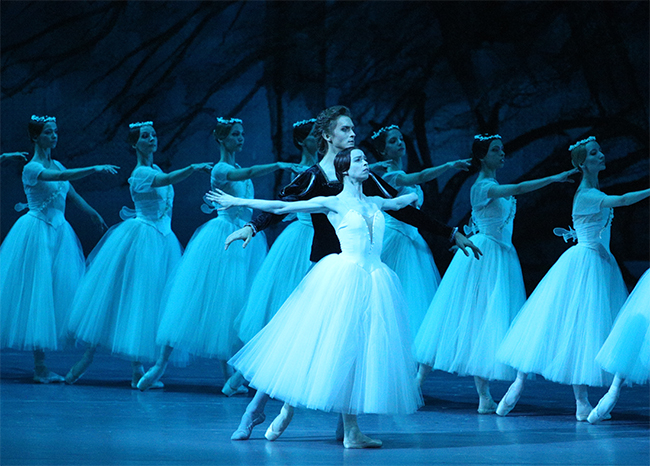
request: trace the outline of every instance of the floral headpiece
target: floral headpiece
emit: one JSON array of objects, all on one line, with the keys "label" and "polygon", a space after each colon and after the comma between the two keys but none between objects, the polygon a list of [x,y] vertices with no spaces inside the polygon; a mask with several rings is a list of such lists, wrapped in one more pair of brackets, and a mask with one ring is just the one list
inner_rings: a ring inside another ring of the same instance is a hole
[{"label": "floral headpiece", "polygon": [[581,140],[570,146],[568,150],[571,152],[572,151],[576,148],[582,145],[592,141],[596,141],[596,138],[593,136],[588,137],[588,138]]},{"label": "floral headpiece", "polygon": [[236,118],[225,119],[221,117],[217,117],[216,119],[218,123],[226,125],[230,125],[238,123],[243,125],[243,120]]},{"label": "floral headpiece", "polygon": [[316,122],[316,118],[310,118],[312,119],[303,120],[293,123],[293,128],[307,124],[314,123]]},{"label": "floral headpiece", "polygon": [[475,137],[473,138],[480,141],[483,141],[495,139],[502,139],[500,135],[497,134],[493,135],[479,135],[481,134],[473,136]]},{"label": "floral headpiece", "polygon": [[30,120],[39,123],[43,123],[52,122],[56,123],[56,118],[51,116],[40,116],[32,115]]},{"label": "floral headpiece", "polygon": [[138,122],[129,124],[129,128],[131,129],[140,128],[144,126],[152,126],[153,128],[153,122],[151,121],[146,121],[144,122]]},{"label": "floral headpiece", "polygon": [[381,128],[371,136],[371,139],[375,139],[379,137],[382,133],[387,132],[393,129],[397,129],[398,130],[400,129],[398,125],[389,125],[391,126],[386,126]]}]

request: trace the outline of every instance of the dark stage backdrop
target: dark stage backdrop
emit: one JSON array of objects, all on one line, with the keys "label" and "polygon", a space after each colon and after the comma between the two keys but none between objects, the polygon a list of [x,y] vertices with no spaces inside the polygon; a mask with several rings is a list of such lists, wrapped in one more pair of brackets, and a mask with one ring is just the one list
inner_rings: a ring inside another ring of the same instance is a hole
[{"label": "dark stage backdrop", "polygon": [[[498,178],[504,184],[552,174],[570,168],[568,144],[590,135],[596,135],[608,160],[600,188],[611,195],[649,186],[648,126],[649,2],[225,2],[96,1],[51,2],[3,1],[1,6],[2,94],[1,151],[31,150],[25,127],[31,114],[57,116],[60,133],[54,156],[69,168],[109,162],[122,167],[118,176],[94,176],[73,183],[77,191],[112,224],[118,223],[120,206],[131,205],[127,180],[136,160],[125,140],[128,122],[154,120],[160,141],[156,161],[166,171],[194,162],[218,160],[218,149],[210,134],[215,116],[235,116],[244,120],[247,141],[238,161],[243,165],[298,159],[291,141],[291,123],[314,116],[327,105],[343,104],[352,108],[360,144],[366,144],[372,131],[385,124],[400,124],[407,137],[409,171],[468,156],[475,132],[501,133],[508,159]],[[571,204],[576,185],[561,184],[519,197],[513,242],[519,253],[529,293],[567,246],[551,229],[571,224]],[[611,248],[630,287],[649,264],[649,205],[647,201],[616,210]],[[453,172],[425,185],[425,211],[452,225],[463,225],[469,218],[469,189],[476,176]],[[209,185],[207,176],[198,174],[176,186],[173,228],[183,245],[208,217],[200,211],[201,199]],[[24,198],[20,178],[22,164],[11,160],[2,165],[2,238],[19,216],[12,207]],[[101,237],[88,220],[72,207],[66,213],[88,253]],[[254,180],[258,197],[271,198],[289,179],[273,175]],[[451,258],[446,241],[426,236],[442,272]]]}]

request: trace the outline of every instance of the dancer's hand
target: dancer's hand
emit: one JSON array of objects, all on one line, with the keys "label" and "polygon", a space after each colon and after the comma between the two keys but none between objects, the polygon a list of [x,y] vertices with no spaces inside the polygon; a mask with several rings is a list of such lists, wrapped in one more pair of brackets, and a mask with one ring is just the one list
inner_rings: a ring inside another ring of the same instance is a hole
[{"label": "dancer's hand", "polygon": [[101,215],[95,211],[95,212],[91,213],[90,216],[91,221],[103,232],[107,230],[109,228],[108,227]]},{"label": "dancer's hand", "polygon": [[94,166],[96,172],[99,173],[103,172],[111,174],[117,174],[117,171],[120,167],[114,165],[110,165],[106,164],[108,165],[98,165]]},{"label": "dancer's hand", "polygon": [[306,167],[296,163],[280,162],[278,162],[278,167],[282,170],[290,171],[296,174],[299,174],[306,170],[309,167]]},{"label": "dancer's hand", "polygon": [[197,171],[205,173],[210,174],[212,170],[214,164],[212,163],[195,163],[197,164],[192,164],[191,166],[194,171]]},{"label": "dancer's hand", "polygon": [[465,255],[469,257],[469,251],[468,253],[467,248],[471,249],[476,259],[478,260],[482,254],[481,250],[476,246],[474,245],[472,241],[459,232],[456,232],[455,237],[455,244],[462,250]]},{"label": "dancer's hand", "polygon": [[238,205],[238,198],[232,196],[219,189],[215,188],[214,190],[209,191],[206,195],[206,199],[210,201],[218,203],[221,207],[216,210],[220,211],[225,210]]},{"label": "dancer's hand", "polygon": [[9,153],[4,153],[0,154],[0,161],[4,160],[6,158],[19,158],[27,162],[28,152],[11,152]]},{"label": "dancer's hand", "polygon": [[458,170],[467,171],[470,169],[471,165],[471,158],[467,158],[469,159],[462,159],[450,162],[449,163],[451,167],[452,168]]},{"label": "dancer's hand", "polygon": [[227,250],[231,243],[238,240],[243,240],[243,244],[242,248],[246,248],[253,236],[253,228],[250,226],[245,226],[232,233],[226,238],[225,243],[225,249]]},{"label": "dancer's hand", "polygon": [[555,181],[558,182],[565,182],[574,183],[575,181],[569,177],[580,172],[579,168],[575,168],[561,173],[557,175],[555,175],[556,179]]}]

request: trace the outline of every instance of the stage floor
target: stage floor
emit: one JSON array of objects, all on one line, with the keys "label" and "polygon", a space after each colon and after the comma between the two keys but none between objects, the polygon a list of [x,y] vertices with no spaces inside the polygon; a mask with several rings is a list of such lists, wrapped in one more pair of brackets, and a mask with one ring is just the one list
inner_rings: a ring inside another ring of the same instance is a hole
[{"label": "stage floor", "polygon": [[[268,442],[262,435],[282,404],[273,400],[266,406],[267,421],[255,429],[250,441],[231,441],[230,437],[252,395],[227,398],[220,393],[223,381],[219,363],[200,358],[186,367],[170,367],[163,379],[165,389],[141,393],[130,388],[131,364],[99,350],[89,371],[73,387],[62,384],[40,385],[32,382],[33,359],[30,352],[1,351],[1,440],[0,464],[5,465],[415,465],[650,465],[649,386],[625,387],[610,420],[598,425],[576,422],[572,388],[540,380],[529,381],[519,404],[508,417],[476,414],[477,396],[471,378],[435,372],[430,375],[423,388],[426,405],[413,415],[398,417],[370,415],[359,416],[359,424],[364,432],[383,441],[383,448],[375,450],[346,450],[334,438],[337,414],[298,409],[291,425],[276,442]],[[47,354],[47,362],[50,369],[63,375],[82,353],[80,349]],[[492,383],[492,394],[497,401],[507,389],[507,383]],[[600,388],[590,390],[590,400],[594,405],[606,389]]]}]

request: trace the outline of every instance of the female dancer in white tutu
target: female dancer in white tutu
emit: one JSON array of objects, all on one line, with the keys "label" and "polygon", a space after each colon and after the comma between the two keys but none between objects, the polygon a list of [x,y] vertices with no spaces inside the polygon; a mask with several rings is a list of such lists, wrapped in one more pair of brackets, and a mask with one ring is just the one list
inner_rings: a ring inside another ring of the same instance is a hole
[{"label": "female dancer in white tutu", "polygon": [[617,196],[606,195],[599,190],[598,175],[605,167],[605,157],[594,137],[589,137],[569,147],[573,165],[581,171],[582,179],[573,201],[572,217],[578,244],[566,250],[541,281],[522,308],[503,341],[497,355],[498,360],[518,370],[517,377],[499,404],[497,414],[504,416],[513,409],[521,394],[527,372],[541,374],[545,379],[573,386],[576,403],[576,420],[585,422],[592,409],[588,399],[588,386],[602,386],[611,380],[594,359],[609,334],[613,320],[626,299],[627,291],[617,264],[609,249],[611,224],[614,207],[633,204],[650,196],[650,189]]},{"label": "female dancer in white tutu", "polygon": [[110,348],[112,352],[132,360],[132,389],[136,387],[144,372],[141,361],[154,361],[156,357],[155,333],[158,326],[161,297],[168,275],[181,258],[181,245],[171,229],[171,221],[174,193],[172,185],[185,179],[195,172],[209,173],[213,165],[208,163],[193,164],[167,174],[152,162],[159,142],[152,121],[130,124],[127,141],[136,150],[137,164],[129,179],[130,191],[136,210],[123,208],[120,214],[124,221],[110,229],[94,249],[88,259],[87,269],[75,297],[66,327],[71,336],[90,345],[81,359],[72,367],[66,376],[66,383],[72,384],[83,374],[92,362],[96,347],[100,345]]},{"label": "female dancer in white tutu", "polygon": [[[305,275],[311,266],[310,256],[314,231],[310,214],[298,213],[297,220],[288,225],[275,240],[253,281],[245,304],[235,320],[235,326],[239,339],[245,343],[267,324]],[[318,144],[313,132],[316,118],[297,122],[293,126],[293,143],[301,152],[300,166],[306,169],[318,162],[316,156]],[[226,382],[226,386],[235,387],[241,385],[241,373],[237,372]]]},{"label": "female dancer in white tutu", "polygon": [[[252,215],[252,209],[242,208],[219,213],[218,217],[207,222],[197,230],[188,244],[178,268],[169,279],[156,339],[161,351],[155,365],[150,368],[138,384],[139,390],[145,390],[153,386],[162,376],[174,348],[193,354],[220,360],[225,381],[232,375],[226,362],[241,346],[234,324],[235,318],[242,308],[249,293],[252,282],[268,251],[265,235],[254,238],[247,249],[234,248],[226,252],[223,247],[226,237],[249,221]],[[226,119],[219,117],[212,133],[220,148],[220,160],[212,169],[211,186],[245,198],[254,198],[254,190],[251,178],[262,176],[280,170],[298,169],[294,164],[279,162],[242,168],[236,162],[236,154],[242,150],[245,138],[242,120],[235,118]],[[238,393],[246,393],[247,389],[241,385],[244,379],[239,379],[236,384],[225,383],[222,392],[228,396]],[[206,205],[206,211],[211,212],[211,208]]]},{"label": "female dancer in white tutu", "polygon": [[55,117],[32,116],[28,126],[29,135],[34,145],[34,156],[24,167],[22,176],[29,212],[18,220],[11,229],[0,248],[0,277],[1,347],[33,351],[35,364],[34,380],[39,383],[62,382],[64,378],[46,369],[44,350],[56,350],[59,336],[65,315],[69,308],[84,270],[84,256],[78,239],[64,216],[66,200],[71,201],[90,217],[98,227],[105,229],[106,225],[101,216],[82,199],[69,182],[98,172],[115,174],[118,167],[111,165],[101,165],[75,169],[67,169],[52,157],[51,153],[58,143],[58,131]]},{"label": "female dancer in white tutu", "polygon": [[470,192],[472,211],[471,224],[475,235],[471,238],[484,253],[481,261],[470,260],[463,254],[457,253],[450,264],[432,301],[415,340],[414,351],[420,366],[417,379],[421,384],[432,368],[454,373],[473,376],[479,397],[478,414],[494,413],[497,406],[490,393],[488,380],[512,380],[516,374],[513,370],[496,360],[496,352],[514,317],[525,301],[525,291],[521,269],[517,254],[511,242],[516,204],[514,196],[536,190],[555,182],[572,181],[568,177],[578,171],[572,170],[548,177],[514,184],[500,185],[496,180],[496,172],[503,166],[505,158],[502,141],[499,135],[484,136],[476,135],[472,148],[472,165],[481,170]]},{"label": "female dancer in white tutu", "polygon": [[650,373],[650,269],[642,276],[620,311],[610,333],[603,346],[597,355],[596,360],[604,370],[615,375],[612,384],[607,392],[588,416],[588,422],[593,424],[608,418],[619,397],[623,382],[641,384],[647,383]]},{"label": "female dancer in white tutu", "polygon": [[[396,272],[402,284],[409,306],[409,323],[414,339],[440,282],[440,275],[428,246],[416,228],[387,215],[382,257],[382,261]],[[417,209],[421,207],[424,199],[422,188],[418,185],[431,181],[450,169],[469,170],[470,159],[453,161],[415,173],[406,174],[402,169],[402,159],[405,154],[404,138],[398,125],[390,125],[380,129],[372,135],[371,141],[381,161],[374,170],[381,175],[383,179],[396,189],[400,195],[414,192],[418,195]]]},{"label": "female dancer in white tutu", "polygon": [[344,447],[349,448],[381,447],[382,443],[361,433],[355,418],[361,413],[406,414],[414,412],[422,402],[420,392],[414,380],[415,363],[411,355],[406,302],[397,275],[380,260],[385,218],[380,210],[397,210],[415,201],[418,196],[411,194],[392,199],[364,196],[361,186],[370,173],[363,151],[349,147],[338,154],[334,162],[337,178],[344,184],[340,195],[293,202],[253,200],[234,198],[220,191],[212,192],[207,197],[226,208],[244,206],[281,214],[292,212],[325,213],[334,227],[341,246],[341,253],[328,255],[316,264],[269,323],[229,361],[243,373],[252,386],[291,405],[343,413]]}]

